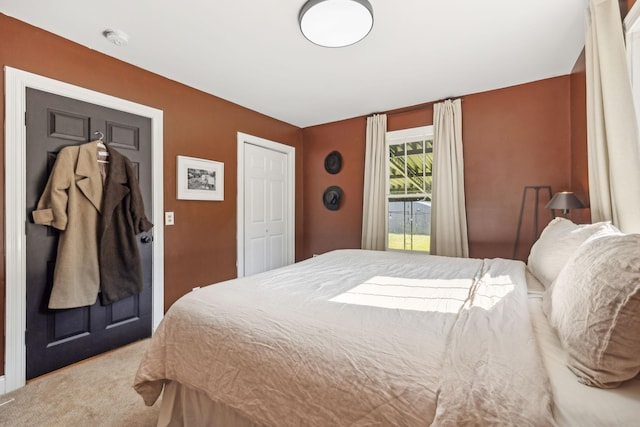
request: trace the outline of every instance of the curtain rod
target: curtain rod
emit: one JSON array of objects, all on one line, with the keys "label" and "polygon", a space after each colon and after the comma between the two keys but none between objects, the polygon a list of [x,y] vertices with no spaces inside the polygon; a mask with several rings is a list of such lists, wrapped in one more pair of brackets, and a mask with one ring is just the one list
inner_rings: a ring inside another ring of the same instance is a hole
[{"label": "curtain rod", "polygon": [[461,97],[459,98],[447,98],[418,105],[399,109],[393,110],[389,112],[385,113],[374,113],[371,115],[380,114],[386,114],[387,116],[406,113],[425,109],[431,107],[436,104],[448,100],[460,99],[461,102],[463,102],[463,98]]}]

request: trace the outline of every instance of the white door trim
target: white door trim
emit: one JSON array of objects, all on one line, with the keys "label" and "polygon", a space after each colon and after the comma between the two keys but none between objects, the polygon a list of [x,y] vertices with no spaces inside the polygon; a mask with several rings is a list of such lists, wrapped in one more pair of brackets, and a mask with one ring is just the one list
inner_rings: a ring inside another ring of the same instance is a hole
[{"label": "white door trim", "polygon": [[4,378],[0,377],[0,395],[26,385],[26,351],[25,340],[26,318],[26,228],[26,133],[25,120],[27,87],[151,118],[152,156],[152,221],[155,225],[152,230],[154,238],[152,280],[153,285],[152,316],[153,331],[157,327],[164,314],[164,240],[163,217],[163,111],[108,95],[9,67],[5,67],[5,225],[6,254],[5,261],[6,298],[5,371]]},{"label": "white door trim", "polygon": [[287,252],[286,256],[287,264],[292,264],[295,260],[295,147],[290,146],[247,134],[239,132],[237,134],[237,178],[238,182],[237,187],[237,274],[239,278],[244,276],[244,193],[244,181],[245,177],[244,162],[244,144],[250,144],[283,153],[287,156],[287,168],[288,182],[285,189],[287,193],[287,205],[285,214],[287,223],[286,228],[287,239],[286,243],[287,247]]}]

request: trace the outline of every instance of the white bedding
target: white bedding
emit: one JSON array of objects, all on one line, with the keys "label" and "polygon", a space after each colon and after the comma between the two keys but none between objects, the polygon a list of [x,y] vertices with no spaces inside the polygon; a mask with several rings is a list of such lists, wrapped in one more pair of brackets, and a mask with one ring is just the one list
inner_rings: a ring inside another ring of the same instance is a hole
[{"label": "white bedding", "polygon": [[156,401],[166,380],[176,381],[227,406],[257,424],[274,426],[455,425],[471,424],[552,425],[549,386],[533,334],[528,312],[524,264],[518,261],[461,259],[374,251],[339,250],[281,269],[204,288],[186,295],[171,307],[153,338],[136,375],[135,387],[149,405]]},{"label": "white bedding", "polygon": [[553,414],[558,426],[594,427],[617,426],[633,426],[640,425],[640,380],[636,379],[623,383],[620,387],[612,389],[603,389],[587,386],[578,382],[577,378],[567,367],[567,352],[563,349],[556,333],[549,324],[542,309],[542,295],[545,288],[527,271],[527,281],[529,289],[529,308],[536,337],[542,351],[544,363],[550,378],[554,401]]}]

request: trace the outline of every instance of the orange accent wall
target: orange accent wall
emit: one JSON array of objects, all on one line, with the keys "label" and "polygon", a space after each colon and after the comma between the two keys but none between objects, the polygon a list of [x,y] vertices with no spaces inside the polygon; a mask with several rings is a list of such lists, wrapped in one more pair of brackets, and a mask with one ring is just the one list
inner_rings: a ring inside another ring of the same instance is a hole
[{"label": "orange accent wall", "polygon": [[[551,185],[553,192],[570,190],[570,81],[568,76],[564,76],[465,97],[463,103],[463,133],[465,164],[465,178],[470,250],[471,257],[511,257],[524,186],[530,185]],[[525,260],[533,240],[533,200],[531,192],[526,202],[517,257]],[[549,199],[541,194],[538,227],[539,232],[551,218],[550,212],[543,207]]]},{"label": "orange accent wall", "polygon": [[[305,148],[303,167],[305,224],[303,241],[304,247],[303,253],[305,258],[339,248],[361,248],[362,211],[364,176],[364,164],[366,117],[351,119],[303,129],[303,137]],[[324,207],[322,198],[325,189],[333,184],[342,188],[343,193],[339,210],[331,211]],[[327,155],[334,150],[340,151],[342,158],[342,168],[338,174],[330,174],[324,170],[324,162]]]},{"label": "orange accent wall", "polygon": [[[475,257],[511,257],[514,244],[523,189],[527,185],[550,185],[554,192],[570,189],[571,179],[570,76],[564,76],[507,88],[464,96],[462,104],[466,197],[470,246],[470,256]],[[338,248],[351,248],[360,246],[366,117],[347,120],[303,129],[304,149],[304,196],[305,200],[304,243],[304,257]],[[388,115],[388,131],[432,124],[432,106]],[[533,237],[533,197],[527,200],[520,240],[518,258],[526,259]],[[322,205],[322,193],[328,185],[340,185],[345,191],[344,204],[339,211],[328,211]],[[328,175],[323,168],[324,156],[334,150],[340,151],[345,159],[342,171],[336,175]],[[540,198],[539,231],[551,218],[551,213],[543,208],[549,197],[545,195]]]},{"label": "orange accent wall", "polygon": [[[628,11],[632,8],[636,1],[637,0],[628,0],[626,1],[627,5],[627,11]],[[624,14],[623,16],[625,16]]]},{"label": "orange accent wall", "polygon": [[587,145],[586,89],[585,55],[584,50],[578,59],[570,76],[571,88],[571,187],[575,194],[588,207],[585,209],[574,210],[570,212],[570,216],[573,221],[577,223],[590,223],[589,194]]},{"label": "orange accent wall", "polygon": [[[164,210],[175,212],[175,225],[165,227],[165,308],[192,288],[236,277],[236,184],[237,131],[240,131],[296,147],[296,233],[297,259],[301,259],[302,245],[302,168],[303,150],[301,129],[130,65],[4,15],[0,15],[0,64],[9,66],[164,110]],[[178,201],[175,196],[176,180],[175,172],[177,155],[186,155],[225,162],[225,198],[224,202]],[[4,264],[0,269],[0,330],[4,330],[5,269]],[[0,175],[0,208],[4,213],[4,176]],[[0,162],[4,163],[4,144],[4,131],[0,135]],[[4,366],[4,341],[0,338],[0,366]],[[4,243],[4,229],[0,226],[0,240]],[[0,115],[4,116],[4,102],[0,102]],[[4,94],[4,79],[0,79],[0,86]],[[5,244],[0,247],[4,259]],[[154,227],[164,227],[162,223]]]}]

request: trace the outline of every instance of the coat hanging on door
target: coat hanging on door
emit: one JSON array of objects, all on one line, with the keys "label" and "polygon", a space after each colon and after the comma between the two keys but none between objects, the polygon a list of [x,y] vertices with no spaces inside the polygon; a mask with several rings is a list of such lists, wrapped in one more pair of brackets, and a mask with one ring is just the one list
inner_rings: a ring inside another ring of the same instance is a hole
[{"label": "coat hanging on door", "polygon": [[52,226],[61,231],[54,274],[54,282],[49,302],[49,308],[55,309],[79,307],[94,304],[99,290],[103,304],[109,304],[142,291],[142,268],[135,235],[153,228],[151,222],[146,218],[141,194],[131,161],[109,146],[109,170],[103,183],[97,159],[97,142],[91,142],[77,146],[64,147],[59,153],[44,191],[33,214],[34,223]]}]

